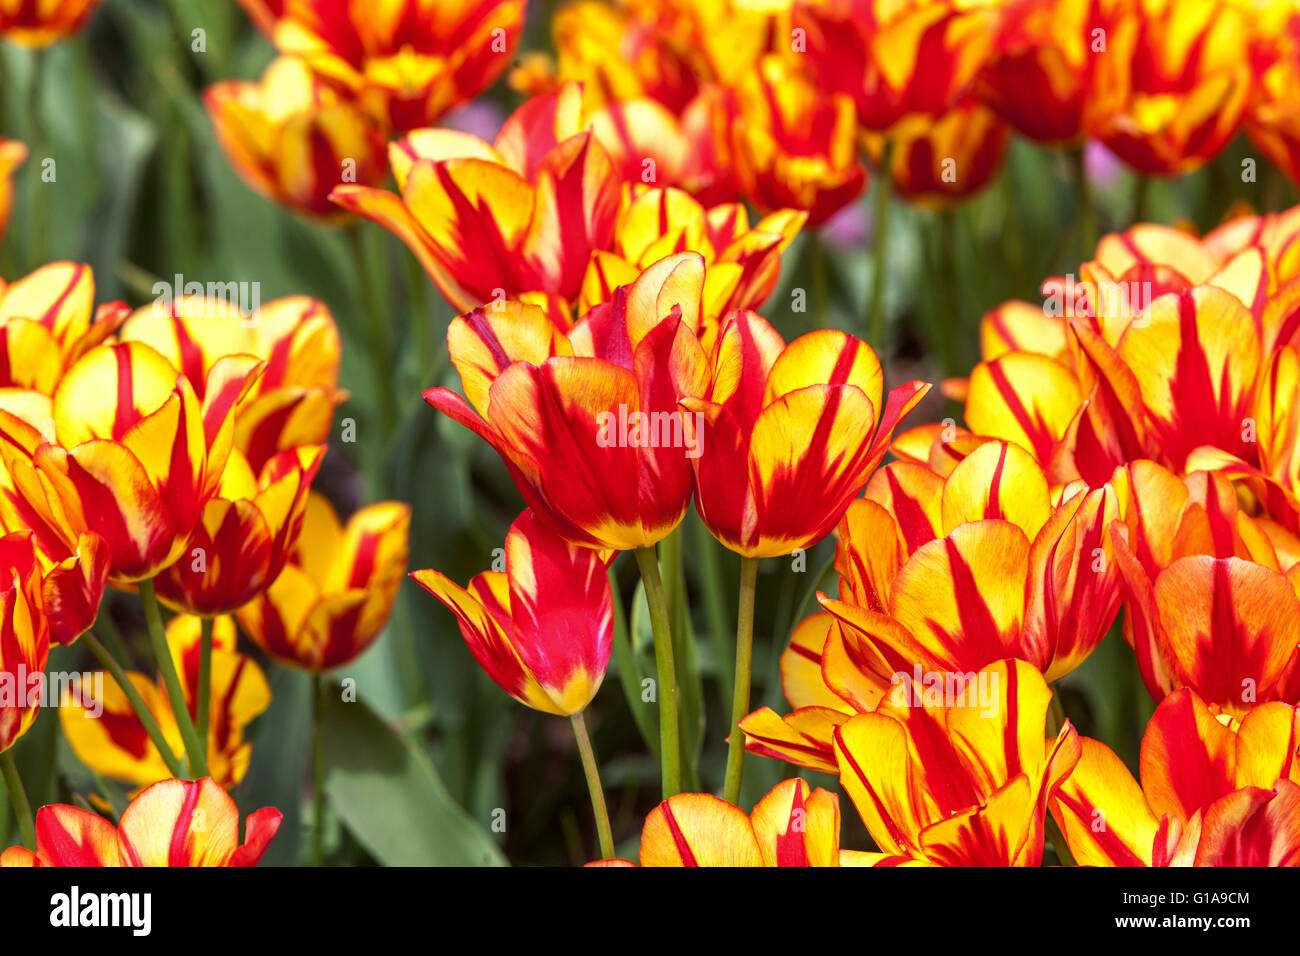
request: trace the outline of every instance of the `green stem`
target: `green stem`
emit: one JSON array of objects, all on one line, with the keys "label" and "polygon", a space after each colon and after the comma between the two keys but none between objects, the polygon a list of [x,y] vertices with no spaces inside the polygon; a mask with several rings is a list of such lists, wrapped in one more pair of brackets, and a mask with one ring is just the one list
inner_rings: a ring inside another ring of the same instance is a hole
[{"label": "green stem", "polygon": [[738,725],[747,714],[750,696],[755,596],[758,558],[742,557],[741,561],[732,716],[723,794],[725,801],[739,806],[744,757],[744,736]]},{"label": "green stem", "polygon": [[323,867],[324,861],[325,800],[323,741],[323,717],[324,683],[320,674],[313,674],[312,679],[313,707],[313,753],[312,757],[313,801],[312,864],[317,867]]},{"label": "green stem", "polygon": [[30,122],[30,160],[35,166],[30,175],[34,176],[33,187],[30,196],[30,224],[25,233],[34,259],[33,269],[47,263],[49,248],[49,227],[48,184],[43,180],[44,162],[47,158],[48,145],[41,107],[41,94],[42,78],[46,61],[43,49],[31,50],[31,71],[29,79],[28,117]]},{"label": "green stem", "polygon": [[375,280],[361,230],[363,226],[359,223],[346,230],[357,274],[358,289],[364,313],[363,320],[369,336],[368,351],[372,363],[373,385],[377,402],[382,438],[386,441],[396,424],[396,410],[391,387],[392,373],[392,345],[389,326],[379,304]]},{"label": "green stem", "polygon": [[10,797],[19,826],[24,845],[32,851],[36,851],[36,840],[34,823],[31,807],[14,760],[12,748],[0,754],[0,770]]},{"label": "green stem", "polygon": [[88,632],[79,637],[79,642],[89,648],[126,697],[136,715],[173,777],[183,777],[182,764],[172,751],[148,706],[121,666],[101,642],[92,633]]},{"label": "green stem", "polygon": [[202,617],[201,623],[196,712],[196,729],[199,735],[201,757],[206,764],[208,754],[207,745],[209,736],[213,638],[213,617]]},{"label": "green stem", "polygon": [[868,342],[876,351],[883,365],[887,358],[884,340],[884,299],[886,256],[888,236],[888,219],[890,203],[890,180],[893,143],[886,139],[877,176],[873,221],[873,271],[867,328]]},{"label": "green stem", "polygon": [[680,746],[678,724],[678,699],[672,641],[667,606],[657,558],[653,547],[639,547],[634,552],[642,576],[654,641],[658,679],[657,697],[659,701],[660,725],[660,745],[663,798],[667,798],[680,792]]},{"label": "green stem", "polygon": [[139,581],[139,590],[155,662],[162,676],[172,710],[185,748],[192,779],[200,779],[209,775],[201,744],[188,708],[187,700],[169,649],[154,586],[150,579]]},{"label": "green stem", "polygon": [[[731,650],[729,618],[726,611],[718,552],[722,547],[696,515],[692,520],[696,533],[695,547],[698,557],[700,583],[704,598],[705,609],[718,667],[727,659]],[[729,713],[731,708],[731,688],[723,681],[719,681],[724,697],[722,701],[723,713]]]},{"label": "green stem", "polygon": [[1147,217],[1151,179],[1148,175],[1138,172],[1136,182],[1134,196],[1133,219],[1131,226],[1144,222]]},{"label": "green stem", "polygon": [[1093,255],[1098,239],[1098,228],[1096,210],[1093,204],[1087,175],[1086,164],[1085,147],[1081,145],[1072,152],[1077,192],[1077,199],[1081,233],[1081,261],[1088,261]]},{"label": "green stem", "polygon": [[607,806],[599,775],[598,767],[583,713],[572,715],[571,720],[582,761],[595,817],[601,854],[603,859],[613,859],[615,853]]},{"label": "green stem", "polygon": [[829,326],[829,318],[827,314],[828,299],[826,258],[820,232],[814,229],[808,235],[808,258],[810,271],[812,306],[815,317],[815,328],[824,329]]}]

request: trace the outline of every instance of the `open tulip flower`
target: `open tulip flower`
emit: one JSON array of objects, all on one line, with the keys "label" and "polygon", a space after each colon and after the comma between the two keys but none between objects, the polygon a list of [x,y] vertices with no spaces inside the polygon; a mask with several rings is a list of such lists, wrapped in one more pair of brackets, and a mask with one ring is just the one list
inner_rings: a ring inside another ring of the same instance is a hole
[{"label": "open tulip flower", "polygon": [[256,24],[268,32],[281,53],[303,57],[313,71],[345,91],[386,127],[400,131],[430,125],[451,109],[475,97],[509,66],[524,20],[526,0],[381,0],[285,0],[278,11],[261,0],[244,0]]},{"label": "open tulip flower", "polygon": [[314,492],[309,497],[298,538],[281,572],[270,586],[236,613],[239,624],[256,644],[280,662],[313,673],[321,673],[356,659],[378,637],[388,620],[407,563],[410,507],[396,502],[379,502],[363,507],[341,523],[326,499]]},{"label": "open tulip flower", "polygon": [[41,49],[79,31],[103,0],[5,0],[0,5],[0,38],[25,47]]},{"label": "open tulip flower", "polygon": [[542,712],[563,716],[579,715],[593,699],[605,676],[613,640],[613,603],[605,562],[598,551],[573,545],[546,528],[529,509],[513,522],[505,544],[505,571],[486,571],[474,577],[464,589],[436,570],[415,571],[411,577],[455,614],[462,635],[477,662],[502,689],[520,702]]},{"label": "open tulip flower", "polygon": [[1098,119],[1093,132],[1117,155],[1142,173],[1165,176],[1180,175],[1199,167],[1225,147],[1239,131],[1255,89],[1248,55],[1249,31],[1244,9],[1232,0],[1136,0],[1131,11],[1120,6],[1119,17],[1136,17],[1137,33],[1131,52],[1126,102],[1116,111]]},{"label": "open tulip flower", "polygon": [[37,715],[41,702],[29,695],[33,679],[42,676],[48,660],[50,645],[49,629],[43,613],[41,579],[30,535],[19,532],[0,536],[0,618],[0,672],[5,678],[6,691],[0,698],[0,753],[9,749],[30,727]]},{"label": "open tulip flower", "polygon": [[913,117],[899,122],[891,135],[894,147],[890,157],[891,182],[898,193],[917,205],[938,208],[947,207],[980,191],[992,180],[999,168],[1009,140],[1009,128],[989,108],[973,98],[966,98],[937,119]]},{"label": "open tulip flower", "polygon": [[[838,796],[823,789],[811,789],[805,780],[791,779],[779,783],[754,808],[751,815],[711,794],[691,793],[674,794],[646,816],[638,856],[641,867],[829,867],[852,864],[865,854],[839,850],[840,817]],[[605,860],[592,866],[629,866],[634,864],[625,860]]]},{"label": "open tulip flower", "polygon": [[61,804],[41,807],[36,816],[37,846],[35,852],[17,846],[0,853],[0,867],[54,866],[59,867],[229,867],[256,866],[278,829],[283,815],[276,809],[266,808],[250,813],[245,822],[245,839],[241,844],[239,812],[233,800],[210,777],[195,781],[166,779],[141,792],[123,812],[118,827],[92,811]]},{"label": "open tulip flower", "polygon": [[[178,559],[216,489],[234,440],[234,407],[262,369],[253,356],[226,356],[216,362],[207,377],[202,403],[187,379],[160,354],[142,343],[126,342],[92,348],[63,376],[52,399],[45,400],[43,415],[36,400],[26,419],[0,411],[0,433],[5,438],[4,460],[14,486],[42,525],[58,533],[69,551],[76,551],[81,535],[96,533],[109,545],[111,582],[120,585],[152,576]],[[33,426],[33,419],[54,430],[51,441]]]},{"label": "open tulip flower", "polygon": [[788,344],[761,316],[741,310],[727,317],[713,350],[711,383],[708,393],[697,397],[683,391],[682,407],[702,421],[701,454],[693,459],[697,509],[711,532],[729,548],[745,557],[772,557],[810,546],[829,534],[885,454],[897,423],[929,390],[918,380],[894,388],[884,400],[882,369],[871,347],[854,337],[828,330],[810,333]]},{"label": "open tulip flower", "polygon": [[875,712],[857,715],[834,732],[840,780],[882,853],[870,857],[874,865],[1037,866],[1041,862],[1048,802],[1080,760],[1080,741],[1068,720],[1053,740],[1044,736],[1051,691],[1037,670],[1023,661],[1002,661],[982,669],[950,700],[945,697],[953,682],[937,691],[938,705],[926,704],[920,687],[913,690],[916,700],[902,704],[886,701]]},{"label": "open tulip flower", "polygon": [[197,394],[206,400],[205,388],[212,371],[226,355],[251,354],[266,363],[262,373],[241,398],[236,408],[234,428],[235,447],[242,452],[256,476],[276,454],[302,446],[323,444],[329,436],[335,408],[350,397],[338,384],[342,348],[337,325],[324,302],[304,296],[290,296],[258,305],[251,316],[233,302],[195,296],[186,296],[136,309],[121,329],[122,339],[147,343],[182,371]]},{"label": "open tulip flower", "polygon": [[28,154],[26,146],[20,142],[0,137],[0,239],[4,236],[13,209],[13,189],[12,178],[14,171],[26,161]]},{"label": "open tulip flower", "polygon": [[1181,686],[1191,687],[1206,701],[1238,716],[1269,700],[1300,701],[1300,538],[1265,518],[1253,518],[1239,509],[1237,491],[1223,474],[1196,472],[1183,479],[1151,462],[1133,462],[1116,476],[1116,487],[1126,504],[1127,523],[1114,529],[1115,555],[1126,585],[1125,635],[1136,651],[1138,667],[1150,693],[1158,700]]},{"label": "open tulip flower", "polygon": [[671,532],[683,518],[691,496],[691,455],[701,450],[693,419],[678,410],[678,398],[704,392],[708,375],[705,353],[696,337],[706,276],[701,255],[685,253],[659,260],[629,285],[617,287],[611,300],[589,311],[566,337],[537,306],[513,302],[477,310],[454,321],[448,332],[448,350],[460,375],[465,398],[441,386],[424,392],[425,401],[486,439],[504,460],[525,500],[541,519],[569,541],[592,548],[626,550],[652,546]]},{"label": "open tulip flower", "polygon": [[204,101],[223,151],[239,175],[258,193],[304,214],[336,221],[346,216],[328,197],[334,186],[344,183],[379,185],[387,175],[384,159],[386,138],[378,123],[309,69],[305,61],[291,56],[274,59],[259,82],[224,81],[205,90]]},{"label": "open tulip flower", "polygon": [[0,279],[0,354],[6,359],[0,367],[0,387],[28,389],[50,396],[68,368],[90,349],[104,342],[116,331],[130,312],[125,303],[108,303],[96,309],[94,305],[94,278],[89,266],[68,262],[57,262],[42,267],[26,276],[7,283]]},{"label": "open tulip flower", "polygon": [[1288,108],[1290,93],[1300,81],[1300,11],[1283,5],[1272,5],[1284,19],[1270,30],[1268,24],[1255,32],[1262,41],[1261,62],[1258,75],[1258,95],[1247,116],[1247,130],[1252,141],[1294,182],[1300,182],[1300,123],[1294,110]]},{"label": "open tulip flower", "polygon": [[1104,743],[1082,737],[1082,755],[1075,769],[1050,800],[1051,812],[1060,824],[1075,860],[1082,865],[1111,866],[1300,866],[1300,764],[1296,759],[1296,741],[1300,731],[1300,712],[1284,703],[1266,703],[1240,718],[1230,717],[1186,687],[1163,699],[1149,723],[1140,748],[1140,787],[1123,763]]},{"label": "open tulip flower", "polygon": [[312,481],[325,453],[322,446],[300,446],[272,456],[257,476],[237,449],[231,451],[217,494],[205,504],[202,519],[189,540],[187,553],[158,577],[156,584],[159,599],[178,610],[207,617],[233,612],[257,595],[278,578],[301,527]]},{"label": "open tulip flower", "polygon": [[[83,676],[65,691],[59,709],[60,724],[71,749],[86,766],[107,777],[141,788],[171,777],[170,771],[121,689],[109,675],[102,674],[103,697],[95,697],[96,682]],[[211,687],[207,759],[212,780],[228,790],[245,778],[253,746],[245,737],[245,728],[271,704],[270,688],[260,666],[251,658],[237,652],[234,620],[226,616],[214,618]],[[191,719],[197,719],[200,619],[183,615],[172,618],[167,625],[166,640],[181,681]],[[169,748],[176,754],[185,749],[163,683],[139,672],[125,673],[143,699]]]}]

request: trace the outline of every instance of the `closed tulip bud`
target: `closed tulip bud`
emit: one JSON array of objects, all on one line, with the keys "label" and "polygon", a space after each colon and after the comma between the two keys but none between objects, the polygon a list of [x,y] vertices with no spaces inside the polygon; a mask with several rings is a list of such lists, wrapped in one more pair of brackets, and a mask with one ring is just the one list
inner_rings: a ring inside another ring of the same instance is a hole
[{"label": "closed tulip bud", "polygon": [[605,563],[599,552],[571,544],[548,529],[527,510],[512,525],[505,544],[506,571],[483,571],[462,588],[433,569],[413,572],[411,577],[455,614],[462,634],[477,662],[500,687],[521,703],[543,712],[563,716],[580,715],[594,697],[605,676],[613,640],[613,601]]},{"label": "closed tulip bud", "polygon": [[239,810],[231,797],[209,777],[194,781],[167,779],[155,784],[136,796],[123,812],[117,826],[92,811],[60,804],[41,807],[36,816],[36,851],[14,846],[0,855],[0,867],[52,866],[57,867],[255,867],[278,830],[283,814],[271,807],[250,813],[244,823],[245,837],[241,843]]},{"label": "closed tulip bud", "polygon": [[300,58],[280,57],[271,63],[259,82],[225,81],[208,88],[203,97],[222,149],[237,173],[257,192],[296,211],[334,222],[348,217],[328,199],[332,189],[343,182],[377,186],[386,176],[384,159],[385,137],[380,125],[314,73]]},{"label": "closed tulip bud", "polygon": [[379,635],[388,620],[405,569],[408,555],[409,507],[393,501],[366,505],[342,524],[326,499],[314,492],[309,497],[297,541],[280,574],[268,588],[237,612],[237,621],[253,641],[281,663],[318,674],[356,659]]}]

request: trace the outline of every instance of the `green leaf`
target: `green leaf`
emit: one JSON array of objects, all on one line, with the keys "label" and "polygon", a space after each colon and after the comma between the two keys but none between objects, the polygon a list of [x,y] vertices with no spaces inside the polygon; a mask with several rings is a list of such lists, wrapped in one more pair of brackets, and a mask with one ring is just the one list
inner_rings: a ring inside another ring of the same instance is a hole
[{"label": "green leaf", "polygon": [[505,865],[505,860],[489,833],[453,802],[430,761],[362,702],[343,702],[340,694],[327,692],[323,712],[324,752],[326,767],[326,790],[331,806],[354,836],[382,864],[400,866]]}]

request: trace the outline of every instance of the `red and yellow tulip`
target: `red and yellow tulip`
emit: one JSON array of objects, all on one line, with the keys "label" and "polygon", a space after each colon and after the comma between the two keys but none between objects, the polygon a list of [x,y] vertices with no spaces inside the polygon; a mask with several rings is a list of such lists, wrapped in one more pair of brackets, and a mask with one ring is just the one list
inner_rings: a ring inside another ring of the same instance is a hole
[{"label": "red and yellow tulip", "polygon": [[994,112],[974,98],[966,98],[937,119],[913,117],[899,122],[891,133],[890,182],[900,195],[921,207],[944,208],[966,199],[984,188],[998,172],[1009,138],[1009,128]]},{"label": "red and yellow tulip", "polygon": [[249,186],[265,197],[302,213],[329,220],[343,219],[344,213],[328,199],[332,188],[345,182],[377,187],[386,177],[384,158],[386,139],[380,124],[309,69],[304,59],[283,56],[270,63],[259,82],[224,81],[205,90],[204,100],[220,145],[230,163]]},{"label": "red and yellow tulip", "polygon": [[681,406],[701,421],[701,454],[693,459],[697,508],[709,529],[725,546],[746,557],[770,557],[809,547],[829,533],[884,456],[897,423],[929,390],[919,380],[897,387],[884,399],[882,369],[869,345],[834,330],[810,333],[788,344],[764,319],[752,312],[732,312],[725,322],[713,350],[711,384],[707,393],[695,398],[686,392]]},{"label": "red and yellow tulip", "polygon": [[29,48],[43,48],[79,31],[102,0],[0,0],[0,37],[7,41]]},{"label": "red and yellow tulip", "polygon": [[597,551],[568,543],[545,527],[527,510],[512,525],[505,543],[505,571],[483,571],[463,588],[433,569],[413,572],[411,577],[455,614],[462,634],[477,662],[500,687],[521,703],[540,711],[563,716],[579,715],[594,697],[605,675],[613,640],[613,601],[605,563]]},{"label": "red and yellow tulip", "polygon": [[[58,714],[64,734],[75,755],[95,772],[140,788],[169,778],[170,771],[123,692],[109,675],[101,674],[93,680],[83,676],[65,692]],[[207,730],[207,761],[212,780],[227,790],[240,782],[248,769],[253,744],[245,738],[245,728],[271,704],[270,686],[255,660],[237,652],[234,620],[224,615],[214,619],[209,726]],[[167,643],[182,684],[191,718],[197,718],[200,619],[184,615],[173,618],[166,627]],[[185,751],[163,681],[153,681],[145,673],[127,672],[127,677],[143,699],[173,754]],[[97,680],[102,679],[102,698],[95,698]]]},{"label": "red and yellow tulip", "polygon": [[123,812],[118,827],[91,811],[60,804],[41,807],[36,816],[37,847],[35,852],[15,846],[0,854],[0,867],[58,866],[62,867],[207,866],[256,866],[278,829],[283,815],[277,809],[265,808],[251,813],[244,822],[245,838],[241,844],[239,812],[233,800],[209,777],[198,781],[162,780],[139,794]]},{"label": "red and yellow tulip", "polygon": [[341,523],[327,500],[313,491],[308,499],[299,535],[279,576],[270,586],[236,613],[240,626],[257,645],[280,662],[317,674],[356,659],[378,637],[389,617],[407,563],[410,506],[396,502],[379,502],[363,507]]},{"label": "red and yellow tulip", "polygon": [[251,4],[255,22],[263,28],[271,26],[271,38],[281,53],[303,57],[313,71],[341,89],[387,127],[402,132],[434,123],[451,109],[470,100],[488,87],[510,64],[524,20],[526,0],[390,0],[286,0],[279,13],[262,2]]},{"label": "red and yellow tulip", "polygon": [[4,578],[0,600],[0,679],[3,683],[3,695],[0,699],[0,752],[7,750],[29,729],[36,717],[42,702],[32,694],[32,688],[43,675],[49,656],[50,637],[42,606],[42,585],[30,534],[18,532],[0,536],[0,570]]},{"label": "red and yellow tulip", "polygon": [[1082,737],[1082,756],[1071,775],[1052,796],[1050,806],[1077,863],[1083,865],[1112,866],[1300,866],[1300,765],[1296,758],[1296,741],[1300,733],[1300,716],[1295,707],[1280,703],[1264,704],[1239,719],[1228,716],[1186,688],[1165,697],[1149,723],[1141,746],[1140,786],[1120,760],[1104,743]]},{"label": "red and yellow tulip", "polygon": [[592,548],[630,550],[655,544],[673,530],[683,518],[691,496],[691,456],[701,449],[693,418],[678,409],[678,398],[704,393],[708,376],[706,356],[693,330],[698,327],[706,272],[701,255],[685,253],[659,260],[629,285],[617,287],[611,300],[589,311],[566,337],[538,306],[517,302],[477,310],[454,321],[448,332],[449,351],[460,376],[465,399],[445,387],[426,390],[425,401],[486,439],[506,463],[524,499],[545,523],[571,542]]}]

